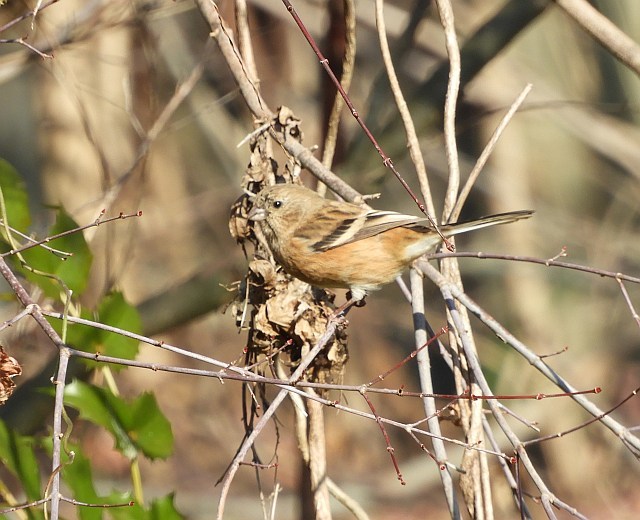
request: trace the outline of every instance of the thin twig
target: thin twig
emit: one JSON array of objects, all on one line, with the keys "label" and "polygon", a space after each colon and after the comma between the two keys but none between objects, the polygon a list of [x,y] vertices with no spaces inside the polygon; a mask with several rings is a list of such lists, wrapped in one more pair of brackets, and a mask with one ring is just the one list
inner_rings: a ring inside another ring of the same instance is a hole
[{"label": "thin twig", "polygon": [[70,356],[70,350],[64,347],[59,350],[59,364],[56,377],[53,382],[55,386],[55,394],[53,424],[53,435],[52,464],[54,475],[50,489],[51,503],[51,518],[55,520],[59,518],[60,492],[60,482],[61,452],[63,435],[62,428],[62,422],[64,403],[64,393],[68,363]]},{"label": "thin twig", "polygon": [[[444,199],[442,222],[449,222],[451,213],[457,200],[460,183],[460,171],[456,137],[456,113],[461,77],[461,59],[455,26],[453,10],[449,0],[435,0],[444,34],[449,67],[447,86],[444,108],[444,129],[445,147],[448,169],[448,181]],[[483,489],[482,482],[478,477],[478,460],[473,453],[464,453],[463,467],[471,474],[463,476],[463,489],[469,490],[464,494],[468,510],[480,518],[484,517],[486,497],[491,498],[487,490]],[[462,424],[467,439],[472,445],[482,440],[481,420],[482,414],[482,403],[466,403],[462,402],[460,408]],[[470,333],[466,338],[465,350],[455,357],[456,364],[454,375],[458,392],[470,387],[471,393],[475,393],[473,387],[474,383],[466,380],[465,357],[467,351],[476,351]],[[459,268],[455,261],[447,260],[442,263],[442,271],[446,277],[454,283],[462,286]],[[450,331],[450,344],[453,349],[458,349],[458,339],[455,331]],[[466,330],[471,330],[467,315],[460,313],[460,320],[464,320]],[[455,246],[451,242],[446,244],[448,250],[453,251]]]},{"label": "thin twig", "polygon": [[421,151],[412,116],[401,89],[392,60],[387,38],[383,8],[383,0],[376,0],[375,17],[381,51],[387,75],[397,108],[402,120],[405,130],[410,157],[415,166],[427,210],[428,217],[433,226],[438,230],[435,220],[435,210],[423,155]]},{"label": "thin twig", "polygon": [[385,379],[389,375],[397,370],[416,357],[421,350],[429,347],[432,343],[437,342],[439,337],[448,331],[448,327],[444,327],[436,334],[431,334],[431,337],[424,343],[400,361],[393,366],[377,376],[366,384],[369,387]]},{"label": "thin twig", "polygon": [[[518,498],[519,490],[518,484],[512,473],[507,461],[503,459],[499,458],[498,463],[508,484],[511,489],[516,507],[521,511],[521,516],[528,520],[532,517],[525,503]],[[499,446],[495,438],[494,433],[488,420],[487,417],[483,417],[483,427],[485,435],[493,449],[499,449]]]},{"label": "thin twig", "polygon": [[[273,121],[274,113],[269,108],[246,73],[246,68],[236,48],[230,33],[221,17],[216,4],[210,0],[194,0],[211,29],[211,37],[214,38],[239,88],[245,102],[255,118],[265,121]],[[297,139],[279,135],[270,124],[269,133],[284,150],[291,155],[311,173],[336,193],[345,199],[354,202],[362,202],[362,195],[323,165],[308,148],[301,144]]]},{"label": "thin twig", "polygon": [[373,403],[366,394],[366,386],[362,386],[361,394],[367,404],[377,423],[380,429],[386,444],[386,448],[389,455],[394,466],[397,477],[402,486],[407,484],[400,470],[400,468],[395,455],[395,448],[392,446],[390,438],[383,423],[374,406]]},{"label": "thin twig", "polygon": [[340,93],[351,113],[359,125],[382,159],[384,166],[391,170],[391,171],[419,208],[425,215],[429,216],[425,206],[415,194],[405,180],[396,169],[392,160],[384,151],[360,116],[358,111],[335,75],[329,64],[328,60],[324,56],[289,0],[281,0],[318,58],[322,66]]},{"label": "thin twig", "polygon": [[[213,371],[166,365],[150,362],[133,361],[110,357],[95,353],[73,350],[73,354],[100,362],[114,363],[157,371],[163,371],[216,378],[259,383],[280,386],[289,386],[288,380],[280,378],[269,378],[251,371],[252,365],[242,367],[181,348],[174,345],[102,323],[73,316],[65,316],[68,322],[89,326],[116,334],[166,350],[173,353],[219,367],[221,371]],[[425,397],[447,399],[482,400],[495,398],[510,400],[560,398],[575,394],[598,393],[595,389],[579,390],[572,393],[508,395],[488,396],[465,393],[458,395],[407,391],[403,388],[378,388],[371,386],[382,379],[387,374],[393,371],[395,367],[367,383],[369,393],[424,399]],[[318,390],[345,392],[361,392],[361,385],[352,385],[298,381],[295,386],[302,388],[310,388]],[[62,313],[39,309],[43,315],[59,319],[66,319]],[[420,349],[426,348],[430,340],[400,362],[397,366],[414,357]],[[19,314],[32,314],[32,307],[39,307],[35,304]],[[430,334],[437,336],[431,330]]]},{"label": "thin twig", "polygon": [[[221,490],[221,494],[218,506],[217,516],[218,520],[222,520],[227,497],[231,483],[239,467],[240,463],[244,458],[251,447],[284,399],[288,392],[285,390],[281,390],[272,401],[270,405],[264,412],[262,416],[254,426],[253,430],[247,436],[229,466],[222,480]],[[335,320],[330,320],[325,333],[321,336],[316,344],[300,362],[300,363],[290,378],[290,383],[295,385],[296,382],[301,379],[305,371],[319,353],[327,344],[335,332],[337,324]]]},{"label": "thin twig", "polygon": [[60,0],[51,0],[46,3],[39,6],[39,7],[21,15],[8,22],[4,25],[0,27],[0,33],[1,33],[20,22],[30,17],[35,16],[37,12],[39,12],[52,5],[58,2]]},{"label": "thin twig", "polygon": [[640,387],[638,387],[623,399],[602,414],[569,429],[559,432],[523,442],[523,446],[540,443],[548,440],[560,438],[584,428],[593,423],[599,421],[603,418],[609,415],[628,401],[637,396],[640,392]]},{"label": "thin twig", "polygon": [[418,178],[420,182],[422,192],[429,215],[435,215],[435,210],[427,175],[424,157],[421,151],[413,118],[407,104],[398,79],[392,59],[386,32],[386,25],[384,15],[384,4],[383,0],[376,0],[375,5],[375,16],[378,38],[382,56],[390,86],[393,96],[404,126],[407,139],[407,143],[411,159],[415,166]]},{"label": "thin twig", "polygon": [[[345,50],[342,65],[342,71],[340,82],[346,92],[349,90],[353,76],[356,53],[356,10],[354,0],[344,0],[345,42]],[[327,124],[327,132],[324,140],[322,160],[322,164],[327,168],[331,168],[336,148],[338,131],[340,126],[341,113],[344,106],[344,101],[339,92],[337,92],[330,113]],[[322,182],[318,187],[318,192],[323,195],[325,185]]]},{"label": "thin twig", "polygon": [[475,164],[467,180],[460,193],[450,216],[449,221],[457,221],[468,196],[477,179],[484,167],[502,134],[515,114],[522,104],[533,87],[528,83],[503,117],[491,136],[489,140]]},{"label": "thin twig", "polygon": [[[29,249],[46,244],[57,239],[77,233],[95,227],[118,220],[123,220],[134,217],[142,217],[142,211],[138,211],[131,214],[120,213],[118,216],[110,217],[104,219],[98,218],[94,221],[90,223],[52,235],[40,240],[29,239],[29,243],[22,246],[13,248],[5,253],[0,254],[2,258],[20,253]],[[68,253],[63,253],[68,256],[72,256]],[[52,252],[56,252],[54,249]],[[105,212],[103,211],[101,215]]]},{"label": "thin twig", "polygon": [[255,60],[249,26],[247,5],[246,0],[234,0],[235,8],[235,16],[240,54],[245,64],[245,69],[254,85],[258,86],[259,82],[257,68]]},{"label": "thin twig", "polygon": [[12,506],[8,508],[4,509],[0,509],[0,515],[4,515],[15,512],[36,507],[44,504],[49,501],[48,497],[44,498],[27,503]]},{"label": "thin twig", "polygon": [[[538,433],[540,432],[540,428],[537,426],[537,422],[532,421],[525,418],[521,416],[499,402],[499,406],[505,413]],[[502,396],[496,396],[496,398],[501,399],[505,398]],[[563,393],[564,397],[569,395],[567,393]]]},{"label": "thin twig", "polygon": [[[471,371],[476,382],[484,394],[492,396],[492,392],[486,380],[475,351],[469,348],[472,343],[470,339],[470,332],[455,305],[454,297],[461,303],[466,304],[460,299],[461,294],[458,287],[447,282],[437,270],[430,268],[428,275],[431,279],[438,278],[442,283],[439,287],[459,336]],[[517,456],[527,470],[531,478],[540,491],[542,497],[546,498],[550,504],[554,502],[555,498],[535,468],[520,440],[510,427],[501,413],[496,401],[488,400],[487,405],[491,410],[496,421],[515,449]]]},{"label": "thin twig", "polygon": [[29,43],[23,38],[15,38],[13,39],[0,39],[0,44],[12,44],[10,43],[21,45],[34,53],[43,59],[52,59],[53,55],[45,53]]},{"label": "thin twig", "polygon": [[627,305],[631,312],[632,317],[636,322],[640,328],[640,316],[636,310],[632,302],[628,292],[622,281],[621,277],[616,276],[616,280],[618,283],[624,299]]},{"label": "thin twig", "polygon": [[[4,220],[0,219],[0,226],[4,227],[8,232],[15,234],[28,241],[34,243],[38,242],[34,238],[10,226],[5,226],[3,221]],[[40,245],[44,249],[51,252],[55,255],[64,258],[74,256],[70,253],[50,247],[42,243],[37,245]]]},{"label": "thin twig", "polygon": [[332,496],[344,506],[353,516],[357,520],[370,520],[370,517],[358,502],[350,496],[345,493],[343,489],[338,486],[331,478],[327,477],[327,485]]},{"label": "thin twig", "polygon": [[[449,61],[449,71],[444,110],[444,130],[445,146],[448,168],[448,182],[445,194],[442,218],[444,222],[451,222],[453,210],[458,199],[460,186],[460,169],[456,138],[456,112],[461,80],[461,55],[456,33],[453,9],[449,0],[436,0],[436,4],[444,32],[446,49]],[[469,474],[463,476],[462,487],[467,490],[465,497],[468,509],[478,518],[493,517],[492,499],[486,461],[475,452],[466,452],[463,458],[463,466]],[[466,439],[472,444],[482,443],[483,439],[482,422],[483,406],[481,402],[467,404],[462,402],[460,408]],[[469,362],[465,359],[470,352],[475,354],[475,345],[471,334],[467,334],[458,361],[460,366],[455,370],[457,390],[460,391],[463,379],[468,384],[471,393],[475,393],[475,380],[467,380],[463,366]],[[442,273],[458,287],[463,287],[457,261],[443,261]],[[463,309],[457,314],[465,331],[470,331],[470,325],[468,316]],[[457,348],[456,333],[451,333],[451,345]],[[450,252],[454,250],[453,242],[445,244]]]},{"label": "thin twig", "polygon": [[488,259],[514,261],[519,262],[532,263],[549,267],[556,267],[580,271],[608,278],[625,281],[632,283],[640,284],[640,277],[636,277],[622,273],[571,263],[558,261],[551,259],[543,259],[535,257],[513,255],[495,254],[480,252],[456,252],[454,253],[435,253],[426,255],[425,258],[429,259],[454,258],[467,258]]},{"label": "thin twig", "polygon": [[[70,348],[71,355],[101,363],[109,363],[151,370],[155,372],[164,372],[215,378],[222,380],[227,379],[250,383],[272,384],[288,392],[296,394],[306,399],[310,399],[337,410],[371,420],[376,420],[375,415],[339,403],[304,391],[304,387],[315,388],[321,387],[331,391],[335,385],[323,385],[315,383],[300,381],[294,386],[287,380],[264,378],[250,373],[246,375],[174,366],[143,362],[85,352]],[[511,459],[504,453],[485,449],[479,446],[473,446],[457,439],[441,436],[442,440],[468,450],[475,450],[485,452],[491,455]],[[432,438],[436,436],[430,432],[392,419],[381,417],[379,419],[386,424]],[[362,386],[348,388],[356,392],[361,392]],[[386,393],[377,391],[373,388],[368,388],[367,392]],[[437,393],[432,397],[441,397]]]},{"label": "thin twig", "polygon": [[31,306],[25,308],[17,314],[11,318],[0,324],[0,332],[6,328],[11,326],[19,321],[26,316],[31,315]]},{"label": "thin twig", "polygon": [[51,510],[52,518],[57,519],[60,499],[60,473],[59,475],[62,434],[62,415],[64,383],[68,359],[70,354],[61,338],[49,323],[6,263],[4,259],[0,257],[0,273],[5,279],[22,305],[31,309],[31,314],[36,322],[53,343],[59,350],[60,361],[57,378],[53,435],[52,472],[51,495]]},{"label": "thin twig", "polygon": [[75,505],[85,507],[106,509],[119,508],[130,507],[135,505],[135,501],[131,501],[113,504],[107,503],[93,503],[83,502],[69,497],[61,496],[61,501],[63,501]]},{"label": "thin twig", "polygon": [[451,283],[438,271],[432,266],[425,262],[420,262],[420,267],[424,274],[429,278],[443,291],[445,290],[472,313],[476,316],[503,341],[513,348],[541,373],[557,386],[566,392],[572,392],[571,397],[583,408],[594,417],[601,417],[600,422],[613,432],[636,457],[640,457],[640,439],[630,434],[628,429],[608,415],[603,416],[604,412],[583,395],[572,393],[577,390],[550,367],[524,344],[514,336],[459,288]]}]

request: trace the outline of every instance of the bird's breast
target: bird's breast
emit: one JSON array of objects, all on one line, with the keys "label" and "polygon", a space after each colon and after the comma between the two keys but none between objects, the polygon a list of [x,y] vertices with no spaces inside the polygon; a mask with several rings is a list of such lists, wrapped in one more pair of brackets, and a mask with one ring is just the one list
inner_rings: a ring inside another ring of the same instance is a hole
[{"label": "bird's breast", "polygon": [[381,234],[324,251],[318,252],[307,246],[304,240],[292,239],[292,247],[278,259],[285,271],[310,284],[322,287],[339,287],[346,288],[356,286],[372,290],[392,281],[407,267],[414,258],[408,258],[406,250],[408,243],[402,238],[407,236],[398,229],[385,232]]}]

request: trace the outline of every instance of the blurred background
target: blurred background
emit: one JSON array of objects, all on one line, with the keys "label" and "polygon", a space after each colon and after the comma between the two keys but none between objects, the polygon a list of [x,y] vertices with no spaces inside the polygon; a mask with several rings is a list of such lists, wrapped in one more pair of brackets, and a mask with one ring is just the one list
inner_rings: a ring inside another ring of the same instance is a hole
[{"label": "blurred background", "polygon": [[[81,224],[93,221],[104,207],[108,216],[142,210],[144,216],[87,231],[94,258],[90,284],[79,300],[89,309],[108,291],[118,289],[140,310],[145,334],[227,362],[240,357],[246,340],[224,308],[234,299],[234,283],[243,277],[248,262],[228,231],[229,208],[241,193],[240,181],[249,159],[248,144],[237,146],[254,127],[252,119],[197,7],[190,1],[63,0],[43,6],[32,29],[30,18],[2,31],[2,39],[25,37],[48,58],[14,42],[0,45],[0,156],[13,164],[27,183],[36,234],[51,224],[50,206],[61,205]],[[452,2],[463,55],[463,82],[457,124],[462,174],[467,175],[501,117],[528,82],[534,88],[500,140],[463,211],[463,219],[518,209],[535,209],[534,219],[459,238],[457,249],[551,258],[566,245],[569,262],[640,276],[640,177],[639,78],[587,35],[553,2],[469,0]],[[580,390],[602,385],[604,391],[591,399],[606,410],[634,391],[640,380],[640,331],[616,281],[578,272],[520,263],[465,259],[460,260],[466,292],[538,354],[569,350],[547,361]],[[149,497],[175,491],[178,508],[190,518],[210,518],[219,493],[213,486],[233,456],[243,436],[239,383],[129,369],[118,376],[123,394],[153,390],[175,433],[175,454],[167,460],[143,464],[142,475]],[[329,474],[359,500],[372,518],[448,518],[436,466],[403,432],[389,430],[407,485],[399,486],[376,424],[330,410],[326,412]],[[388,1],[384,7],[388,36],[400,80],[417,127],[438,212],[448,177],[441,122],[447,71],[443,32],[431,1]],[[597,424],[532,449],[532,456],[555,494],[589,517],[631,519],[640,514],[639,463],[603,426]],[[250,28],[262,93],[272,109],[285,104],[302,120],[305,146],[321,146],[334,93],[310,48],[280,2],[253,0],[248,3]],[[361,385],[392,366],[413,349],[412,314],[397,286],[391,284],[350,314],[349,333],[350,360],[344,383]],[[350,95],[364,120],[412,187],[419,189],[382,64],[375,28],[373,1],[357,1],[357,58]],[[374,207],[417,214],[417,209],[345,110],[333,170],[362,193],[383,193]],[[558,391],[485,327],[475,331],[481,360],[495,393],[518,394]],[[295,8],[337,70],[344,47],[342,1],[296,1]],[[94,465],[94,475],[105,488],[128,488],[128,463],[112,447],[112,437],[96,427],[79,425],[75,429]],[[300,518],[297,488],[301,471],[288,404],[281,412],[278,479],[283,487],[277,518]],[[590,418],[570,399],[511,402],[511,409],[540,425],[543,435],[562,431]],[[57,353],[26,323],[5,334],[22,338],[24,374],[18,385],[39,373]],[[227,518],[259,518],[262,514],[253,471],[242,468],[232,486]],[[640,41],[640,21],[635,0],[592,3],[635,41]],[[414,400],[374,397],[378,414],[407,422],[419,420],[422,407]],[[183,81],[201,64],[202,76],[152,140],[147,137]],[[494,490],[497,519],[516,516],[509,490],[497,476]],[[194,367],[200,365],[145,345],[138,359]],[[419,388],[414,364],[409,364],[383,383],[388,387]],[[1,26],[35,7],[35,2],[11,1],[0,7]],[[434,297],[427,317],[436,329],[447,324],[438,291],[428,283],[425,290]],[[640,423],[640,406],[633,399],[615,412],[616,419],[631,427]],[[273,427],[257,444],[267,461],[276,447]],[[233,2],[218,2],[222,17],[233,26]],[[632,303],[640,308],[640,288],[627,284]],[[3,321],[15,313],[15,304],[6,301],[1,309]],[[275,474],[266,470],[261,479],[270,487]],[[513,424],[523,439],[532,436],[522,425]],[[367,409],[355,396],[349,396],[348,405]],[[445,424],[443,433],[456,437],[457,427]],[[350,517],[338,507],[335,518]],[[534,518],[545,516],[533,505]]]}]

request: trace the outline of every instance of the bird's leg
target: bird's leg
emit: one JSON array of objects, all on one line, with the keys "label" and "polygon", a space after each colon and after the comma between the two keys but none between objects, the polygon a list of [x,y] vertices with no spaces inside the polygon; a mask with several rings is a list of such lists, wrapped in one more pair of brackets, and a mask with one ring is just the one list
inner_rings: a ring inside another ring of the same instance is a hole
[{"label": "bird's leg", "polygon": [[350,304],[358,308],[366,306],[366,299],[365,301],[366,294],[362,295],[358,295],[356,296],[352,291],[348,291],[346,295],[348,302],[346,303],[352,303]]},{"label": "bird's leg", "polygon": [[364,297],[354,298],[350,290],[347,294],[347,301],[335,310],[331,315],[330,320],[336,319],[345,318],[347,314],[352,307],[363,307],[366,303]]}]

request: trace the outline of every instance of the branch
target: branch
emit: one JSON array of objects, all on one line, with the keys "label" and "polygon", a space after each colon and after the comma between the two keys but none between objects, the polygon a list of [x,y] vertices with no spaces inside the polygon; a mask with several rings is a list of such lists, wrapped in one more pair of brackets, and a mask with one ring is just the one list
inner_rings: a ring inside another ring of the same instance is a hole
[{"label": "branch", "polygon": [[[280,405],[284,400],[289,391],[283,389],[278,393],[262,416],[256,424],[251,432],[245,439],[228,468],[223,478],[220,500],[218,506],[217,519],[222,520],[227,497],[231,483],[242,461],[253,444]],[[327,344],[335,333],[337,324],[336,320],[330,320],[327,329],[314,347],[307,353],[291,376],[289,382],[294,384],[303,377],[305,371],[319,353]]]},{"label": "branch", "polygon": [[[215,40],[232,74],[249,109],[257,120],[271,122],[276,115],[269,108],[248,76],[247,70],[235,45],[230,33],[221,17],[216,4],[210,0],[194,0],[211,29],[211,35]],[[352,201],[362,200],[362,196],[354,189],[328,169],[314,156],[310,150],[293,138],[288,139],[278,134],[270,123],[269,132],[272,138],[322,182],[335,192],[347,200]]]},{"label": "branch", "polygon": [[611,21],[598,11],[586,0],[555,0],[556,4],[561,8],[583,29],[631,70],[640,76],[640,46]]},{"label": "branch", "polygon": [[[487,313],[458,287],[452,284],[438,271],[432,266],[425,262],[419,262],[420,269],[429,278],[443,291],[444,290],[476,316],[503,341],[513,348],[541,373],[557,386],[566,392],[575,392],[575,388],[550,367],[538,356]],[[640,439],[630,433],[628,429],[611,417],[607,415],[588,399],[584,395],[572,393],[571,397],[590,414],[595,417],[603,416],[600,421],[617,436],[621,439],[623,443],[636,457],[640,457]]]},{"label": "branch", "polygon": [[543,259],[535,257],[497,254],[492,254],[481,252],[457,252],[453,253],[436,253],[425,255],[428,260],[452,257],[459,258],[468,258],[489,259],[502,260],[532,263],[549,267],[557,267],[579,271],[597,275],[603,277],[612,278],[617,280],[640,284],[640,278],[618,272],[611,271],[567,262],[558,261],[555,259],[561,255],[548,259]]},{"label": "branch", "polygon": [[[414,319],[414,329],[415,345],[418,350],[417,359],[421,386],[421,390],[426,393],[433,393],[433,386],[431,378],[431,367],[428,349],[419,347],[427,342],[427,329],[424,308],[424,298],[422,278],[418,271],[412,269],[410,273],[412,301],[412,311]],[[452,477],[448,467],[445,463],[448,459],[444,444],[438,437],[441,433],[435,400],[429,397],[424,397],[423,404],[429,430],[436,436],[431,440],[436,457],[439,464],[440,474],[448,507],[452,518],[460,518],[460,513]]]},{"label": "branch", "polygon": [[451,213],[457,200],[460,181],[460,173],[456,137],[455,119],[458,96],[460,87],[461,71],[461,58],[455,28],[453,11],[449,0],[436,0],[442,26],[444,30],[446,48],[449,59],[449,71],[444,111],[444,131],[446,154],[448,165],[448,184],[445,199],[445,205],[443,215],[444,221],[449,222]]}]

